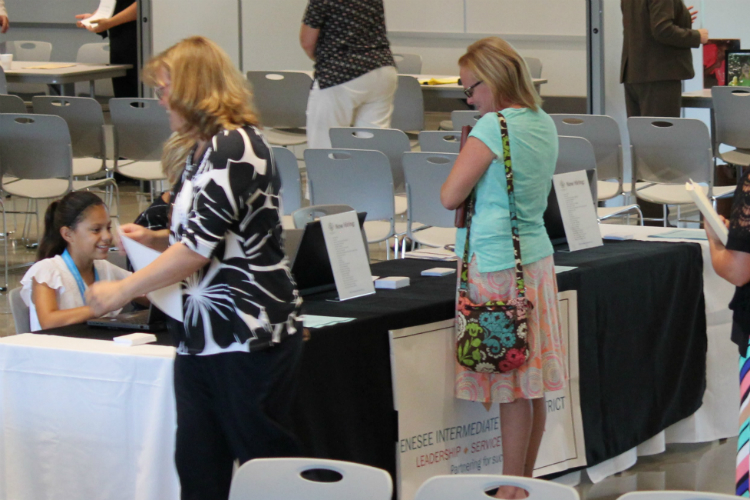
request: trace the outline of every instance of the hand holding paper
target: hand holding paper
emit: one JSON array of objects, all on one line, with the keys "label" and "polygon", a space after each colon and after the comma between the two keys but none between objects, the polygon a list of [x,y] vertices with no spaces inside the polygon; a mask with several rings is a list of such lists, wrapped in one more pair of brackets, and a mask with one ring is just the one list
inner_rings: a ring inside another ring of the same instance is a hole
[{"label": "hand holding paper", "polygon": [[700,211],[704,218],[706,228],[710,227],[713,232],[723,245],[726,245],[728,237],[728,231],[724,221],[714,209],[713,206],[703,191],[701,186],[691,180],[685,184],[685,188]]}]

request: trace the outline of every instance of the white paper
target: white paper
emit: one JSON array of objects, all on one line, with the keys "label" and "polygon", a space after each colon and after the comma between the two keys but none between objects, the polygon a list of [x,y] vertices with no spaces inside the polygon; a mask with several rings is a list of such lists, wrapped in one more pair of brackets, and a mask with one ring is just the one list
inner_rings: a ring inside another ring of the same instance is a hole
[{"label": "white paper", "polygon": [[365,248],[359,223],[356,212],[352,211],[321,217],[320,220],[329,257],[339,298],[340,301],[375,293],[370,267]]},{"label": "white paper", "polygon": [[97,23],[92,23],[92,21],[97,21],[103,19],[107,19],[112,17],[114,13],[116,2],[116,0],[101,0],[98,8],[91,17],[81,21],[84,26],[90,27]]},{"label": "white paper", "polygon": [[424,260],[457,261],[457,255],[452,251],[441,248],[435,248],[425,247],[420,249],[408,252],[403,256],[406,258],[410,258]]},{"label": "white paper", "polygon": [[[152,303],[170,317],[181,322],[183,321],[182,291],[179,282],[154,291],[147,294],[147,296]],[[118,224],[117,228],[121,243],[134,269],[137,271],[151,264],[161,253],[142,244],[128,237],[121,231]]]},{"label": "white paper", "polygon": [[712,204],[699,185],[691,181],[686,183],[685,188],[700,211],[704,218],[705,222],[707,222],[719,238],[724,246],[726,245],[728,237],[728,230],[719,217]]},{"label": "white paper", "polygon": [[353,321],[356,318],[323,316],[317,315],[303,315],[298,317],[298,318],[303,320],[303,326],[310,329],[319,328],[326,326]]},{"label": "white paper", "polygon": [[587,175],[585,169],[569,173],[553,175],[553,181],[566,235],[570,252],[603,245]]},{"label": "white paper", "polygon": [[147,333],[130,333],[132,334],[123,335],[112,338],[114,342],[119,344],[131,346],[136,346],[144,344],[149,343],[155,342],[157,339],[155,335]]}]

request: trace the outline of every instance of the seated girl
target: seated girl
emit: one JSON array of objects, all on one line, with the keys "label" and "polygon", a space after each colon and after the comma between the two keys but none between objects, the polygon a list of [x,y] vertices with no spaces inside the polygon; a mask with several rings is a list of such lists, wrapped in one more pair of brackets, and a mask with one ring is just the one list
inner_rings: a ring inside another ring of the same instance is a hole
[{"label": "seated girl", "polygon": [[[70,193],[50,205],[45,215],[45,231],[38,248],[37,261],[21,280],[22,287],[21,296],[30,309],[30,323],[32,332],[84,322],[95,317],[91,309],[85,304],[85,290],[96,281],[113,281],[125,278],[131,273],[106,261],[112,240],[110,217],[106,206],[98,196],[89,192],[81,191]],[[119,310],[109,314],[117,314]]]}]

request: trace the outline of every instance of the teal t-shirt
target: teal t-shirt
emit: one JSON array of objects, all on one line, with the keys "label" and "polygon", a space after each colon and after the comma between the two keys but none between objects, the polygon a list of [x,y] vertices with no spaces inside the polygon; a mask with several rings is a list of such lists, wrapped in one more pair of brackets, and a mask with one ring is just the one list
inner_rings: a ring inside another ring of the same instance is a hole
[{"label": "teal t-shirt", "polygon": [[[552,254],[553,249],[545,228],[543,220],[558,154],[558,140],[556,128],[552,119],[541,109],[535,112],[528,108],[517,109],[508,108],[501,111],[506,119],[508,128],[517,212],[523,265],[533,263]],[[476,201],[470,237],[469,259],[475,255],[479,272],[494,272],[514,267],[514,261],[509,212],[509,208],[499,121],[496,113],[486,113],[475,125],[470,135],[482,141],[496,156],[476,186]],[[455,253],[463,259],[466,229],[458,229],[456,236]]]}]

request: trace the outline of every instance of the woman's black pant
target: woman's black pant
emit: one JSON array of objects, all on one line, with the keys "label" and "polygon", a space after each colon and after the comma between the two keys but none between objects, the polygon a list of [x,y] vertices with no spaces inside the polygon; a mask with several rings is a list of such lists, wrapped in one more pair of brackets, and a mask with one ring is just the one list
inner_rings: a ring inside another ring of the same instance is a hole
[{"label": "woman's black pant", "polygon": [[174,366],[174,380],[177,415],[177,426],[175,459],[181,485],[181,499],[186,500],[223,500],[228,498],[234,461],[245,462],[255,458],[270,457],[299,456],[299,447],[296,439],[290,431],[291,411],[295,389],[297,368],[302,346],[302,336],[298,333],[269,349],[251,353],[232,352],[206,356],[188,355],[177,355]]}]

